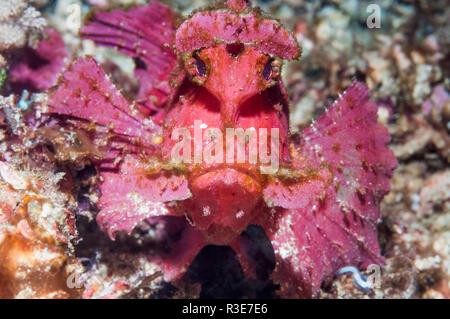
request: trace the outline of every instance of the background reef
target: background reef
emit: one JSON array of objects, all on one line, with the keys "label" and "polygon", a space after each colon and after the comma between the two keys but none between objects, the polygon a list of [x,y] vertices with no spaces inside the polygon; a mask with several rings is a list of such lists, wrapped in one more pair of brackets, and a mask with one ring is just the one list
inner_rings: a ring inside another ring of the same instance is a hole
[{"label": "background reef", "polygon": [[[276,297],[276,286],[267,279],[274,266],[274,257],[269,243],[260,227],[250,226],[244,234],[257,246],[252,253],[258,262],[259,280],[246,279],[231,248],[207,246],[199,255],[181,280],[169,284],[163,281],[158,265],[149,262],[146,256],[168,248],[178,235],[177,229],[164,229],[164,223],[140,225],[130,236],[120,235],[114,243],[95,224],[98,175],[89,158],[98,152],[81,131],[66,129],[37,129],[41,109],[45,108],[47,88],[56,83],[57,75],[75,57],[90,54],[96,58],[130,101],[139,91],[138,82],[133,78],[134,60],[112,50],[94,46],[92,42],[78,38],[78,12],[83,16],[93,7],[105,8],[111,5],[130,5],[128,0],[50,1],[45,0],[25,1],[0,0],[0,298],[133,298],[236,297],[241,298]],[[293,31],[303,48],[302,60],[285,65],[284,77],[291,99],[290,129],[295,132],[305,127],[355,79],[367,83],[373,100],[380,104],[379,121],[387,126],[392,137],[390,145],[400,164],[391,180],[392,189],[382,203],[382,222],[379,228],[379,240],[388,264],[382,269],[380,286],[368,292],[360,290],[348,275],[339,277],[321,291],[321,298],[450,298],[450,101],[448,93],[450,89],[450,10],[447,1],[406,0],[402,1],[261,0],[255,2]],[[211,3],[198,0],[161,0],[184,14]],[[367,28],[368,6],[376,2],[381,8],[381,28]],[[58,41],[64,41],[67,50],[45,52],[43,42],[58,47]],[[51,58],[55,62],[43,68],[22,61],[44,61]],[[36,74],[47,75],[44,82],[35,81]],[[56,35],[47,28],[55,28],[61,36]]]}]

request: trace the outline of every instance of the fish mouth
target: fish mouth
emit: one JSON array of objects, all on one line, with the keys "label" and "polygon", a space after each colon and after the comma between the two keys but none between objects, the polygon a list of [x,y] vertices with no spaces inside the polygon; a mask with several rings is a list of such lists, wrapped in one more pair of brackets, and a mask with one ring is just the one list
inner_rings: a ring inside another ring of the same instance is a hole
[{"label": "fish mouth", "polygon": [[255,211],[255,207],[260,203],[263,194],[262,190],[262,186],[258,180],[254,178],[255,174],[244,169],[239,170],[234,166],[215,166],[197,173],[195,177],[188,185],[193,196],[184,203],[186,209],[189,213],[190,218],[197,228],[209,234],[211,229],[216,229],[213,232],[214,242],[219,243],[220,241],[217,232],[226,234],[231,237],[230,231],[235,236],[244,230],[254,217]]}]

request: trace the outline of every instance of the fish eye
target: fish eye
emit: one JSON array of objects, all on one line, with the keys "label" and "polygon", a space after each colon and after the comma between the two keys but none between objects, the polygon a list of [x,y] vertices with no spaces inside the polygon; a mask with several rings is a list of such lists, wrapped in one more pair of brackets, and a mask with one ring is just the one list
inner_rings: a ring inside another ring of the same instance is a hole
[{"label": "fish eye", "polygon": [[197,55],[194,56],[195,62],[195,67],[197,75],[201,77],[205,76],[207,71],[206,65],[204,61]]},{"label": "fish eye", "polygon": [[204,60],[202,60],[198,54],[198,52],[195,52],[186,57],[185,64],[185,68],[187,72],[191,77],[192,80],[196,83],[201,85],[205,82],[208,75],[208,69],[207,65]]},{"label": "fish eye", "polygon": [[272,78],[273,74],[272,60],[269,60],[265,65],[263,71],[263,76],[266,80],[270,80]]},{"label": "fish eye", "polygon": [[282,63],[281,61],[277,59],[271,58],[265,65],[262,74],[265,80],[269,81],[271,80],[275,80],[280,76]]}]

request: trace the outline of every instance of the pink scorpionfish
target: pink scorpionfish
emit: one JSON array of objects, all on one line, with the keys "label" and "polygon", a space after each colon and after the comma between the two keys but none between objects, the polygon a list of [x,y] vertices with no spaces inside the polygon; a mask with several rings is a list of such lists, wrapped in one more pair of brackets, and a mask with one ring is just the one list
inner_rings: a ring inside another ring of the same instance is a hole
[{"label": "pink scorpionfish", "polygon": [[[63,75],[57,88],[50,94],[48,112],[84,128],[105,155],[98,160],[101,177],[98,224],[113,240],[118,231],[130,232],[142,221],[160,216],[177,216],[188,220],[180,238],[166,255],[160,256],[166,281],[180,278],[204,245],[229,245],[234,249],[246,275],[252,279],[256,276],[254,262],[249,256],[250,243],[240,234],[250,225],[261,225],[272,244],[277,263],[270,278],[280,286],[279,295],[286,297],[316,297],[322,283],[330,281],[341,267],[350,265],[363,268],[371,264],[382,264],[376,228],[380,218],[380,201],[390,188],[389,179],[397,164],[392,152],[386,147],[389,137],[387,129],[377,123],[377,106],[369,100],[368,88],[356,82],[310,126],[296,136],[290,136],[288,122],[288,97],[280,76],[282,61],[300,58],[301,51],[294,37],[277,22],[253,8],[243,0],[230,0],[214,9],[198,11],[181,22],[170,8],[157,2],[122,10],[99,11],[93,14],[81,31],[82,36],[100,45],[115,48],[135,60],[135,75],[140,79],[140,89],[133,104],[124,98],[92,57],[77,59]],[[259,132],[258,145],[265,145],[265,140],[278,142],[260,150],[259,156],[243,160],[237,146],[243,145],[247,153],[252,146],[251,132]],[[239,134],[224,142],[228,129],[246,131],[239,143]],[[232,150],[225,161],[216,160],[220,149]],[[277,167],[265,170],[268,158],[277,160]],[[173,159],[176,152],[183,161]]]}]

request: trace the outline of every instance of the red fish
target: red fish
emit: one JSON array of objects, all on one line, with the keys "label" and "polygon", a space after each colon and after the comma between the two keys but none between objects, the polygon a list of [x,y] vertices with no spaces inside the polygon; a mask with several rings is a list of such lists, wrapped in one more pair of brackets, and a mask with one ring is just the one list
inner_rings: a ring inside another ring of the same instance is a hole
[{"label": "red fish", "polygon": [[[67,118],[78,126],[84,127],[106,154],[99,164],[102,180],[97,223],[113,240],[117,231],[130,232],[143,220],[160,216],[178,216],[188,219],[181,238],[167,255],[162,256],[167,281],[180,278],[203,246],[210,244],[231,246],[235,251],[247,276],[255,278],[255,267],[248,255],[249,244],[241,234],[250,224],[261,225],[272,243],[276,258],[276,265],[271,278],[280,285],[280,294],[285,297],[316,297],[322,283],[330,280],[341,267],[351,265],[363,268],[369,265],[382,263],[376,229],[380,216],[380,202],[390,188],[389,180],[397,164],[394,154],[385,146],[390,138],[386,128],[377,123],[377,106],[369,98],[368,88],[356,82],[310,126],[295,136],[290,135],[288,121],[288,97],[280,76],[282,61],[301,57],[301,50],[294,37],[276,21],[252,8],[243,0],[229,0],[217,9],[196,12],[178,25],[177,17],[170,8],[157,2],[133,7],[127,11],[116,10],[94,13],[81,32],[83,37],[94,40],[96,44],[114,48],[133,58],[141,87],[136,99],[132,104],[123,97],[93,58],[82,58],[73,63],[49,98],[49,112]],[[258,132],[258,145],[268,143],[255,158],[238,161],[239,147],[243,145],[246,154],[250,155],[253,131]],[[239,145],[239,138],[225,140],[227,130],[250,134]],[[207,155],[227,154],[230,148],[234,153],[227,159],[207,161]],[[174,149],[178,149],[184,161],[174,161]],[[269,170],[261,169],[268,163],[272,165]],[[266,158],[277,160],[269,163]]]}]

